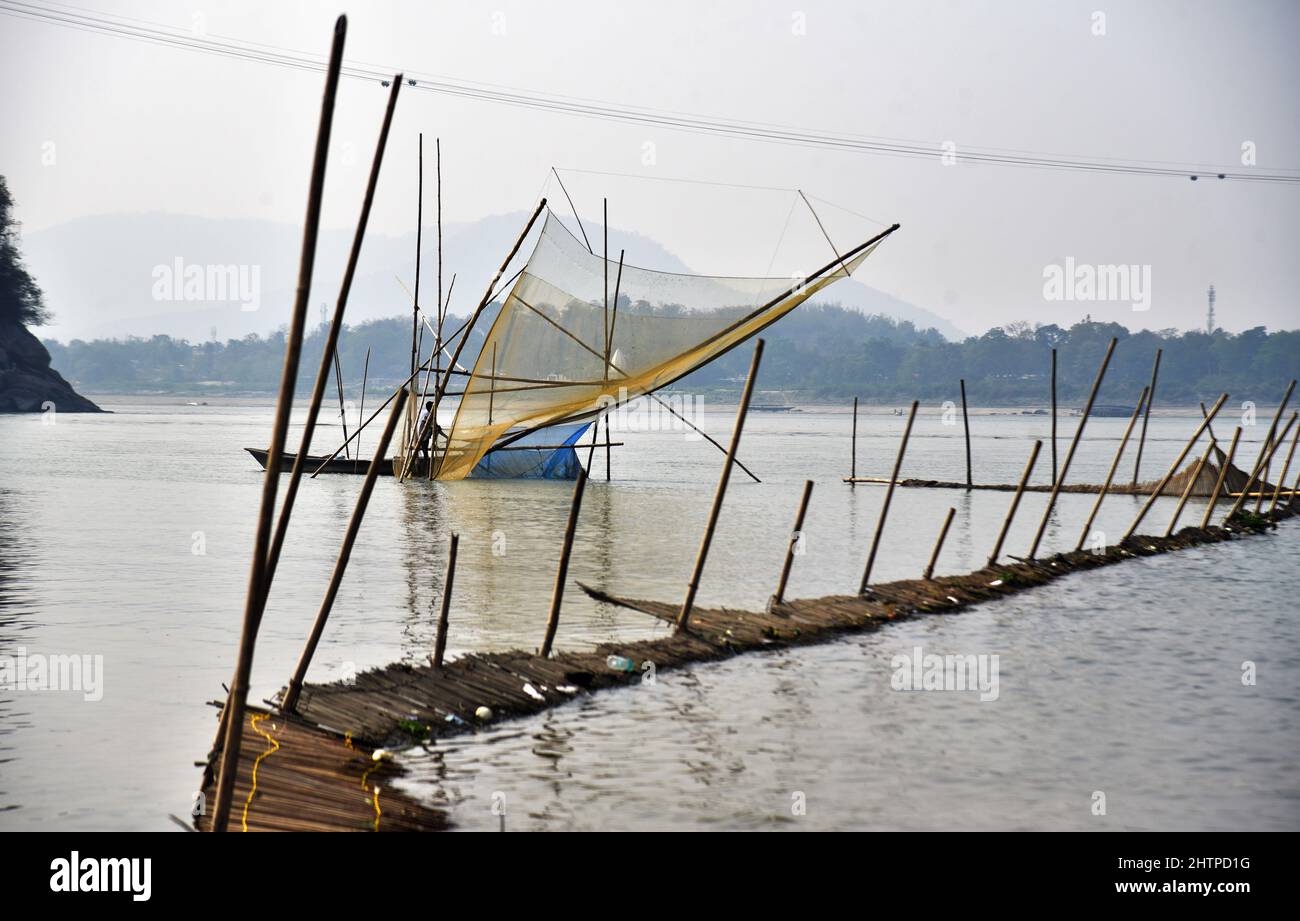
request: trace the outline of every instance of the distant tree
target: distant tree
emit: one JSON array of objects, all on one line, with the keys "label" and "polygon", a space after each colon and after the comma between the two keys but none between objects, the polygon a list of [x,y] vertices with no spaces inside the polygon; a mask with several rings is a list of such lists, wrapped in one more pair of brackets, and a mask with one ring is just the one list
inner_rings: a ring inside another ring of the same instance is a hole
[{"label": "distant tree", "polygon": [[44,304],[42,292],[24,265],[17,245],[19,224],[12,216],[13,201],[4,176],[0,176],[0,321],[15,321],[23,325],[38,326],[48,322],[50,315]]}]

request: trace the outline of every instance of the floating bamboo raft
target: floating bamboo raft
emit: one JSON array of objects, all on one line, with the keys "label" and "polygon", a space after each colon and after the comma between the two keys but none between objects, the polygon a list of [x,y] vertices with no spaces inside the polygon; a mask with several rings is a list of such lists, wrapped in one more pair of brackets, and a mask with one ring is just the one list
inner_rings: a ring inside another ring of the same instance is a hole
[{"label": "floating bamboo raft", "polygon": [[[1273,513],[1222,527],[1188,527],[1169,537],[1136,535],[1121,546],[1059,554],[1041,560],[1001,563],[968,574],[871,585],[866,596],[846,595],[788,601],[767,612],[722,608],[694,608],[688,631],[646,641],[605,644],[590,652],[562,652],[547,658],[521,650],[469,655],[440,667],[399,663],[358,675],[353,682],[303,686],[295,717],[250,708],[246,717],[231,826],[257,830],[431,830],[449,827],[442,811],[394,791],[374,792],[403,769],[383,757],[383,749],[472,732],[488,723],[537,713],[594,691],[640,682],[647,662],[658,672],[749,652],[824,642],[846,633],[876,630],[883,625],[924,615],[958,613],[981,603],[1045,584],[1072,573],[1261,532],[1296,514],[1293,505],[1280,504]],[[582,585],[591,597],[673,623],[679,614],[680,604],[619,597]],[[631,660],[638,668],[630,672],[612,669],[605,660],[612,654]],[[215,788],[211,769],[205,773],[203,793],[210,800]],[[254,768],[258,774],[256,795],[249,799]],[[481,706],[492,710],[488,720],[475,715]],[[202,816],[195,827],[207,829]]]},{"label": "floating bamboo raft", "polygon": [[[1208,461],[1203,465],[1192,463],[1168,480],[1159,494],[1165,496],[1182,496],[1189,482],[1196,478],[1189,497],[1208,497],[1213,492],[1218,475],[1225,458],[1223,452],[1216,448],[1218,461]],[[1019,484],[991,484],[958,482],[916,478],[899,479],[895,486],[909,488],[971,489],[1014,492]],[[1228,468],[1221,494],[1238,498],[1249,479],[1249,474],[1232,464]],[[1150,496],[1160,485],[1156,480],[1135,484],[1112,483],[1106,491],[1111,494]],[[1102,491],[1102,485],[1062,483],[1057,492],[1095,494]],[[1266,498],[1272,496],[1277,488],[1275,484],[1257,479],[1251,487],[1250,497],[1257,497],[1262,493]],[[845,476],[843,482],[867,484],[889,484],[889,477],[865,477]],[[1054,487],[1050,484],[1026,484],[1023,491],[1050,493]],[[1282,490],[1283,497],[1290,497],[1290,491]]]}]

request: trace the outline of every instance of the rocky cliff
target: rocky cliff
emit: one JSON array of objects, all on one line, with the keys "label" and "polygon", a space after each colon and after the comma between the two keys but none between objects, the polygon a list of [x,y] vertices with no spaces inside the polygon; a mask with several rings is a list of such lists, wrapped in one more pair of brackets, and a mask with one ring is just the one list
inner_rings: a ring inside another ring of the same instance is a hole
[{"label": "rocky cliff", "polygon": [[12,321],[0,319],[0,413],[27,412],[43,412],[48,402],[58,412],[102,412],[97,405],[76,393],[68,382],[50,366],[51,358],[45,346],[25,326]]}]

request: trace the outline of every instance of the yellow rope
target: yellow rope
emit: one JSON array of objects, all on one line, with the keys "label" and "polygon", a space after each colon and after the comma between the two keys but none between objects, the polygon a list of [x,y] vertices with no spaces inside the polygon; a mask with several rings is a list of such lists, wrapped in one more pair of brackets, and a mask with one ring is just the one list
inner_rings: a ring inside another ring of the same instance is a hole
[{"label": "yellow rope", "polygon": [[252,785],[244,805],[242,816],[242,832],[248,832],[248,826],[247,822],[249,809],[257,790],[257,773],[261,762],[271,754],[279,750],[280,746],[270,734],[265,732],[258,727],[258,722],[267,719],[270,714],[257,714],[252,717],[250,723],[253,730],[267,740],[270,747],[255,760],[252,772]]},{"label": "yellow rope", "polygon": [[[373,830],[378,831],[381,812],[379,804],[379,800],[380,788],[376,785],[373,792],[373,802],[375,813],[375,819]],[[380,760],[375,762],[363,774],[361,780],[361,787],[363,791],[370,792],[367,782],[370,774],[379,769],[382,765],[384,761]],[[347,739],[350,748],[350,733]]]}]

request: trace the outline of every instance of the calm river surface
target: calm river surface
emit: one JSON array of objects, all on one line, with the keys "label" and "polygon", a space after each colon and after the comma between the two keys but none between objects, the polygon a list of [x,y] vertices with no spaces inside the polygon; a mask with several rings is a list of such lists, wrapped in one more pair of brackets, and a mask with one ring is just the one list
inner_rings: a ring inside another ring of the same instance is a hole
[{"label": "calm river surface", "polygon": [[[1080,576],[960,615],[899,624],[869,636],[665,673],[654,684],[583,698],[562,709],[406,754],[409,789],[446,805],[458,827],[487,829],[1300,828],[1300,552],[1300,523],[1284,523],[1275,535],[1136,562]],[[173,829],[167,814],[186,815],[216,723],[212,707],[233,667],[262,475],[243,447],[265,445],[273,411],[269,403],[101,397],[114,415],[0,418],[0,655],[102,655],[103,699],[88,702],[80,692],[0,690],[0,829]],[[448,654],[539,645],[572,484],[518,481],[398,484],[380,480],[309,679],[322,681],[398,659],[421,662],[430,649],[449,532],[462,535]],[[850,416],[844,412],[751,413],[740,454],[764,483],[734,475],[698,601],[760,607],[773,589],[803,480],[817,481],[789,594],[802,597],[855,589],[885,489],[847,486]],[[618,431],[610,484],[600,458],[583,508],[569,577],[621,594],[668,599],[682,596],[722,459],[709,443],[674,432]],[[335,476],[304,483],[259,641],[251,699],[262,700],[288,679],[324,590],[361,478]],[[938,571],[963,572],[983,565],[1010,494],[910,489],[896,492],[874,580],[915,577],[923,567],[948,506],[957,510]],[[999,655],[999,697],[982,703],[977,692],[892,691],[892,657],[920,648],[931,654]],[[1014,483],[1046,418],[977,411],[972,419],[976,480]],[[666,628],[641,615],[590,602],[570,581],[556,644],[561,649],[662,634]],[[961,431],[937,405],[921,407],[903,474],[954,480],[965,477]],[[858,473],[887,476],[905,420],[878,411],[859,420]],[[1092,419],[1068,479],[1099,483],[1127,420]],[[1163,473],[1196,423],[1192,412],[1152,417],[1142,477]],[[1047,551],[1073,547],[1093,496],[1063,494],[1046,535]],[[1137,509],[1133,497],[1109,497],[1096,525],[1113,543]],[[1024,554],[1047,497],[1029,493],[1006,550]],[[733,411],[709,408],[700,422],[724,442]],[[1160,500],[1143,530],[1163,531],[1174,501]],[[1242,436],[1252,459],[1269,416]],[[1060,457],[1078,421],[1061,419]],[[340,430],[324,428],[316,448],[334,447]],[[1051,460],[1045,445],[1035,480],[1048,480]],[[1254,663],[1255,685],[1242,684],[1244,662]],[[1193,499],[1183,520],[1198,520],[1203,506]]]}]

